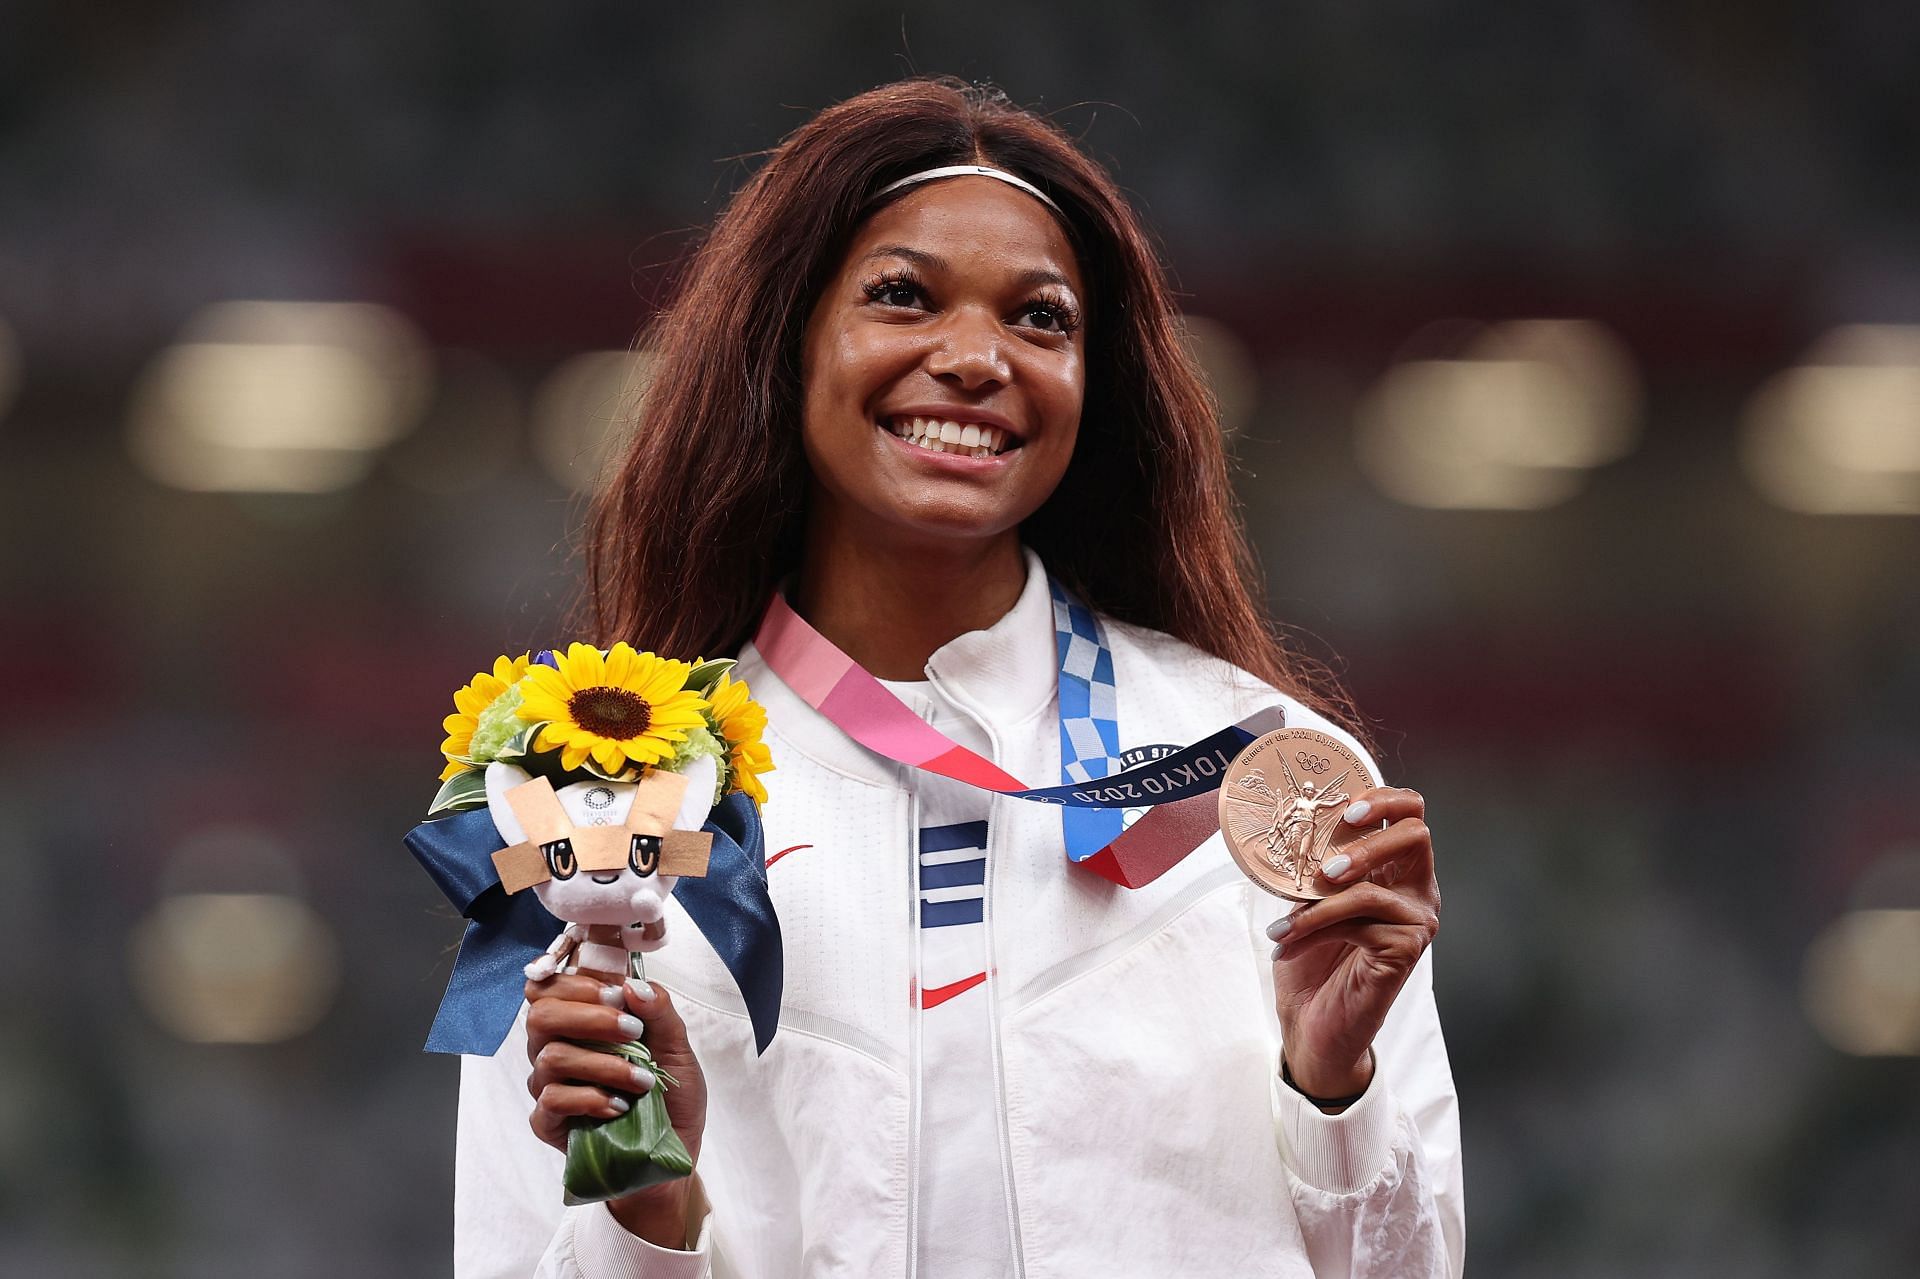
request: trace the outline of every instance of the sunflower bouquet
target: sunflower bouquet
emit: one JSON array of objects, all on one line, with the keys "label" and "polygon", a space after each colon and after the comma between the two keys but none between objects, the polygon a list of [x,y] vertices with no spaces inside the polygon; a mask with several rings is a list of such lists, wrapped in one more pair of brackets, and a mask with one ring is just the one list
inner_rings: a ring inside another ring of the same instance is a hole
[{"label": "sunflower bouquet", "polygon": [[773,770],[769,751],[762,741],[766,712],[731,675],[732,659],[688,662],[662,658],[619,641],[607,652],[583,643],[513,658],[502,656],[454,694],[455,712],[444,719],[442,786],[428,809],[429,818],[486,806],[485,767],[492,762],[510,763],[557,781],[636,781],[650,767],[679,771],[695,758],[712,757],[718,766],[714,802],[737,790],[761,805],[767,797],[758,775]]},{"label": "sunflower bouquet", "polygon": [[[509,898],[530,887],[539,905],[521,913],[517,940],[538,948],[540,935],[558,933],[545,952],[524,965],[525,977],[544,980],[563,963],[610,978],[641,975],[640,954],[665,942],[665,903],[683,876],[706,877],[714,838],[728,836],[728,827],[757,830],[757,807],[767,796],[759,776],[774,767],[762,739],[766,714],[732,675],[732,660],[680,662],[617,643],[607,650],[576,642],[565,649],[500,657],[454,695],[455,712],[445,718],[441,787],[409,845],[446,888],[473,875],[443,875],[435,868],[460,861],[469,871],[484,859]],[[613,1120],[579,1120],[569,1134],[563,1186],[569,1204],[606,1200],[692,1171],[691,1157],[667,1117],[664,1093],[678,1083],[656,1063],[644,1041],[584,1044],[650,1069],[658,1082]],[[720,872],[754,865],[736,842]],[[462,907],[478,927],[483,891]],[[459,825],[458,837],[433,838]],[[496,964],[495,979],[512,971]],[[462,985],[458,965],[451,991]]]}]

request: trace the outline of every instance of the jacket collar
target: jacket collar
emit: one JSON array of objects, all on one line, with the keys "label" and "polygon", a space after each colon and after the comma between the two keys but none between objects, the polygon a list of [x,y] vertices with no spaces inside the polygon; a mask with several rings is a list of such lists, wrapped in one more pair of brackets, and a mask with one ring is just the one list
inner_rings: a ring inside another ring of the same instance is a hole
[{"label": "jacket collar", "polygon": [[[1052,607],[1046,570],[1036,552],[1023,548],[1028,577],[1012,609],[990,627],[957,636],[932,654],[925,671],[937,690],[961,710],[1000,729],[1021,722],[1046,709],[1056,693],[1058,666]],[[906,769],[859,746],[801,698],[772,672],[750,643],[740,652],[741,673],[769,712],[769,729],[835,770],[878,784],[898,784]]]},{"label": "jacket collar", "polygon": [[1058,662],[1052,603],[1046,569],[1036,553],[1023,547],[1027,568],[1026,582],[1012,609],[991,627],[959,635],[930,655],[926,674],[940,692],[977,717],[997,725],[1017,722],[1044,708],[1057,691]]}]

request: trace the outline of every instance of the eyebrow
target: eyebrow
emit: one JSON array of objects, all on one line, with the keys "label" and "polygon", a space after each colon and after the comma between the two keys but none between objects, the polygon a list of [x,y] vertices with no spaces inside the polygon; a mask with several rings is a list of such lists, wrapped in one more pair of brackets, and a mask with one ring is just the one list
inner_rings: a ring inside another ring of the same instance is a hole
[{"label": "eyebrow", "polygon": [[[898,257],[914,263],[933,273],[947,273],[953,270],[952,264],[942,256],[904,245],[881,245],[869,252],[862,261],[868,262],[884,257]],[[1032,268],[1020,273],[1015,280],[1016,287],[1027,288],[1050,283],[1070,290],[1074,287],[1068,277],[1057,269],[1041,267]]]}]

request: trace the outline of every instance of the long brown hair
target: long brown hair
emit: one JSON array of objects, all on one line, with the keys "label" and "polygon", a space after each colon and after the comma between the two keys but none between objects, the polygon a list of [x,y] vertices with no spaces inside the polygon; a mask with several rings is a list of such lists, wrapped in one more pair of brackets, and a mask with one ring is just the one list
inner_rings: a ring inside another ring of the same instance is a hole
[{"label": "long brown hair", "polygon": [[652,354],[650,378],[624,458],[590,508],[584,546],[587,620],[602,645],[621,638],[647,649],[687,657],[733,652],[750,637],[771,590],[799,564],[808,480],[801,444],[800,350],[806,317],[880,188],[905,175],[953,163],[989,163],[1033,182],[1057,203],[1089,289],[1087,370],[1080,437],[1102,443],[1077,450],[1057,490],[1020,531],[1055,575],[1101,613],[1176,636],[1351,724],[1349,704],[1326,668],[1292,651],[1255,601],[1253,559],[1232,493],[1214,399],[1180,339],[1178,314],[1160,264],[1138,219],[1105,173],[1056,128],[992,90],[948,79],[914,79],[886,85],[824,110],[780,143],[731,202],[685,270],[672,301],[640,341]]}]

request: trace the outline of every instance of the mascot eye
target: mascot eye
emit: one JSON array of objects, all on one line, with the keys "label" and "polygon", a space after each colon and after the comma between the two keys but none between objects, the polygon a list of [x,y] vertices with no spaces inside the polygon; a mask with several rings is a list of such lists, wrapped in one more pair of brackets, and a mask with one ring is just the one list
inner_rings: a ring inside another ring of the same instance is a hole
[{"label": "mascot eye", "polygon": [[637,875],[646,876],[653,874],[659,863],[662,842],[660,836],[636,834],[631,837],[629,866]]},{"label": "mascot eye", "polygon": [[567,880],[575,874],[577,864],[574,850],[569,838],[541,845],[552,877],[557,880]]}]

